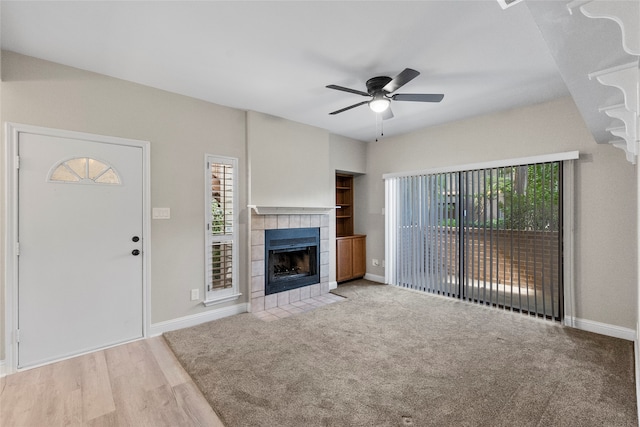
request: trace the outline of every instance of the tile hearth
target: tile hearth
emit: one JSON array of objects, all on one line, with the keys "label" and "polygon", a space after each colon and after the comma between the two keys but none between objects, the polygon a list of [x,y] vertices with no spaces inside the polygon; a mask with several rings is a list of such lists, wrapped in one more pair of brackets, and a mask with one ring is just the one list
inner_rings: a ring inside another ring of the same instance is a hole
[{"label": "tile hearth", "polygon": [[264,321],[268,322],[288,317],[310,311],[326,305],[345,300],[345,298],[331,293],[328,294],[303,300],[294,302],[288,305],[277,307],[271,309],[253,313],[254,316]]}]

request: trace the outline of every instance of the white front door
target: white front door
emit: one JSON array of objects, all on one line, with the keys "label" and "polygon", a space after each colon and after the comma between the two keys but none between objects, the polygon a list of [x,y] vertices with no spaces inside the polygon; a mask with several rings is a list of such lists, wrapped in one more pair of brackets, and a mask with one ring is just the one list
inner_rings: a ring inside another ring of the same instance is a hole
[{"label": "white front door", "polygon": [[140,147],[20,132],[18,143],[20,162],[18,177],[18,232],[19,246],[18,269],[18,368],[27,367],[143,337],[143,256],[142,252],[143,210],[143,155]]}]

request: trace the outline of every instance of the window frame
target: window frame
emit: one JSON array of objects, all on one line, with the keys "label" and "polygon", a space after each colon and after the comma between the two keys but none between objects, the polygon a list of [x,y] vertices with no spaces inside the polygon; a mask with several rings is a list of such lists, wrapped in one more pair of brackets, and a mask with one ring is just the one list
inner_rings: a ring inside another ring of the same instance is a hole
[{"label": "window frame", "polygon": [[[237,299],[242,295],[239,290],[239,282],[238,249],[239,233],[238,226],[239,222],[238,195],[238,158],[209,154],[205,154],[204,159],[204,238],[204,298],[203,305],[208,306],[215,304],[219,304]],[[212,196],[211,192],[212,178],[212,164],[222,164],[231,165],[232,169],[232,181],[233,185],[232,194],[232,208],[233,212],[232,217],[232,231],[231,236],[227,235],[221,239],[214,236],[211,232],[211,224],[213,219],[211,210]],[[209,290],[209,276],[208,271],[211,263],[210,254],[210,247],[213,243],[222,241],[230,241],[232,245],[232,287],[224,289],[215,289]]]}]

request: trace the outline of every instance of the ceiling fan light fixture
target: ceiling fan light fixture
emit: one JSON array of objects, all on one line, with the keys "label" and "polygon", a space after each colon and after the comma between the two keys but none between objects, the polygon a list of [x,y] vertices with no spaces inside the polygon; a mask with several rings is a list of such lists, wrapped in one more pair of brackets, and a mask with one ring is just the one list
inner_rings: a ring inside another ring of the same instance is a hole
[{"label": "ceiling fan light fixture", "polygon": [[385,95],[376,95],[373,100],[371,100],[368,104],[371,110],[377,113],[381,113],[385,111],[389,108],[390,102],[391,101],[383,96]]}]

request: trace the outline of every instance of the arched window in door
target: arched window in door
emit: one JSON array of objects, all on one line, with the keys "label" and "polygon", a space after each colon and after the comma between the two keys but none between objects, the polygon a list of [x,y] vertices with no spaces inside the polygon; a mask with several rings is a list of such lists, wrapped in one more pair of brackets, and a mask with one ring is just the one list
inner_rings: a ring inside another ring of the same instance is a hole
[{"label": "arched window in door", "polygon": [[93,158],[85,157],[79,157],[66,160],[54,166],[49,174],[48,181],[53,182],[70,183],[120,185],[121,181],[120,177],[113,167],[103,162]]}]

